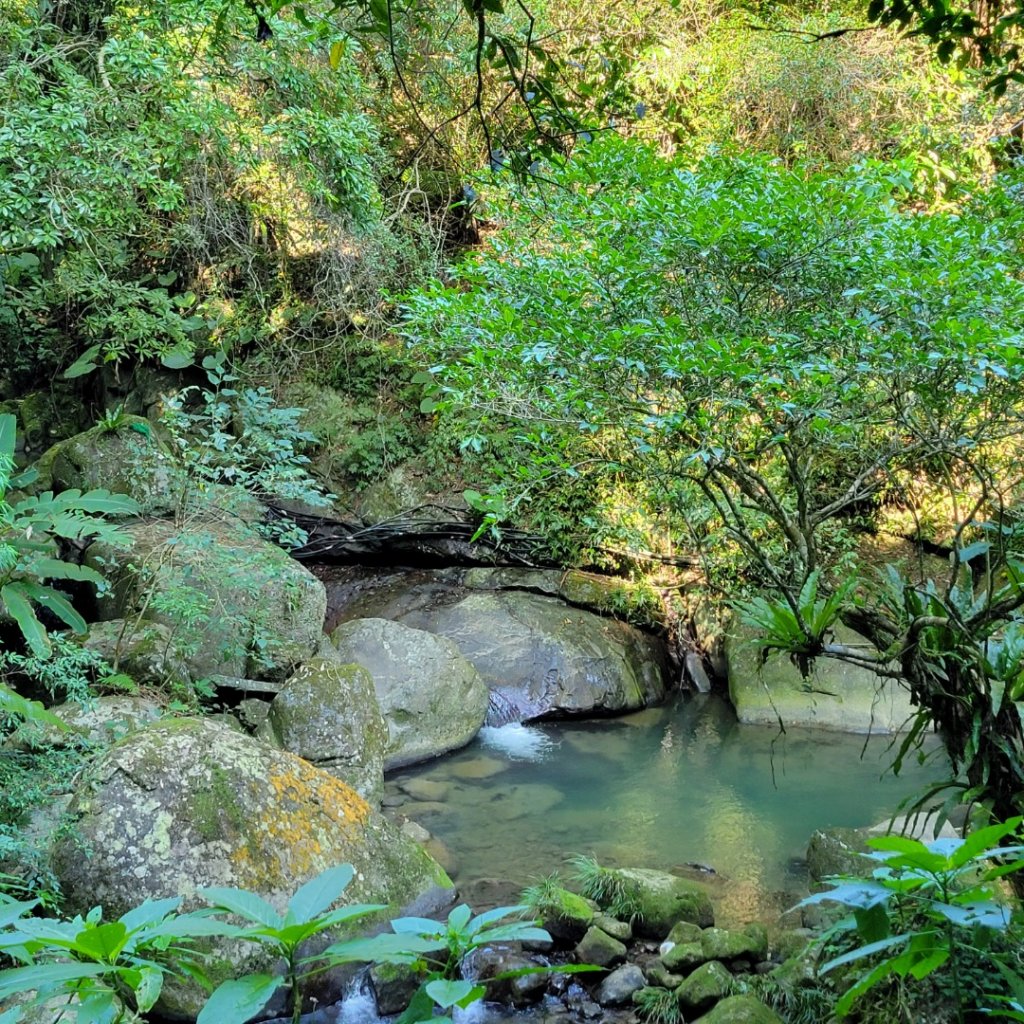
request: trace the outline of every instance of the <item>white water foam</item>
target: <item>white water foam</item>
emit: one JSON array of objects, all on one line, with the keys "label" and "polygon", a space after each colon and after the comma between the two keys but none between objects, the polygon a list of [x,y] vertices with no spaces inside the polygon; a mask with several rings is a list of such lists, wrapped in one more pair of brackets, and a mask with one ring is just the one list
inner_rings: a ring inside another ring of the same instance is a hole
[{"label": "white water foam", "polygon": [[512,760],[543,761],[555,745],[550,737],[541,729],[514,722],[500,726],[484,726],[479,733],[479,738],[483,745],[504,754]]}]

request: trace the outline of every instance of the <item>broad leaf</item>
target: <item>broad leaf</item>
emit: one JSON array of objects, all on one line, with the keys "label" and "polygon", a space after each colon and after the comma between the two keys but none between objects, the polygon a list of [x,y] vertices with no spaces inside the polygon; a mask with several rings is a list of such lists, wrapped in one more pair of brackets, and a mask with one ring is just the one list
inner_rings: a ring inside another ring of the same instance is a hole
[{"label": "broad leaf", "polygon": [[198,1015],[196,1024],[243,1024],[260,1013],[284,981],[281,977],[264,974],[258,974],[225,981],[216,989]]},{"label": "broad leaf", "polygon": [[354,870],[351,865],[343,864],[326,870],[299,888],[289,901],[288,909],[298,923],[305,923],[320,915],[339,899],[353,878]]},{"label": "broad leaf", "polygon": [[199,894],[213,905],[270,928],[278,929],[283,926],[283,919],[267,901],[255,894],[240,889],[225,887],[200,888]]}]

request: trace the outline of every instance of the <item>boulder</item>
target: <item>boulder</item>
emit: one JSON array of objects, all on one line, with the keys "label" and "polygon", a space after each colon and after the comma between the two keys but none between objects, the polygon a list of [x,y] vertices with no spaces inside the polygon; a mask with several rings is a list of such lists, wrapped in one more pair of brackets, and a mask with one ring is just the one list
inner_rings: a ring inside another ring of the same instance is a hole
[{"label": "boulder", "polygon": [[680,1006],[686,1011],[698,1013],[709,1009],[717,1002],[730,994],[733,984],[733,977],[723,965],[715,961],[711,961],[695,969],[681,984],[676,991]]},{"label": "boulder", "polygon": [[377,703],[372,679],[366,670],[355,664],[341,664],[318,656],[298,668],[271,704],[268,722],[283,749],[294,753],[345,782],[372,804],[379,805],[383,794],[383,774],[387,735],[387,728]]},{"label": "boulder", "polygon": [[128,495],[137,501],[143,514],[157,514],[175,512],[185,499],[189,488],[188,479],[170,451],[157,436],[151,423],[142,417],[126,416],[114,430],[100,424],[54,445],[39,460],[40,478],[38,486],[57,491],[73,487],[84,491],[100,488]]},{"label": "boulder", "polygon": [[141,684],[161,687],[178,684],[186,687],[190,685],[189,667],[181,654],[172,632],[167,626],[160,623],[137,619],[127,620],[118,618],[90,624],[88,634],[82,642],[83,646],[97,653],[115,669],[128,675]]},{"label": "boulder", "polygon": [[717,1003],[712,1010],[697,1020],[693,1024],[784,1024],[783,1019],[753,996],[745,995],[726,996]]},{"label": "boulder", "polygon": [[62,746],[81,740],[96,744],[109,744],[161,717],[163,709],[159,703],[150,698],[139,696],[116,695],[98,697],[86,703],[66,702],[49,710],[69,728],[63,732],[54,726],[31,722],[22,723],[4,745],[16,749]]},{"label": "boulder", "polygon": [[412,965],[380,963],[372,965],[369,972],[369,979],[376,1005],[378,1014],[388,1016],[402,1013],[409,1006],[421,983],[418,973]]},{"label": "boulder", "polygon": [[429,759],[469,743],[484,723],[488,705],[488,688],[474,667],[463,657],[452,640],[381,618],[352,620],[335,629],[330,637],[343,661],[357,663],[369,672],[390,735],[384,764],[387,771]]},{"label": "boulder", "polygon": [[661,962],[665,969],[672,973],[686,974],[709,959],[705,954],[701,942],[685,942],[676,944],[669,950],[661,954]]},{"label": "boulder", "polygon": [[753,930],[736,931],[717,928],[707,928],[702,933],[700,943],[705,959],[726,962],[744,958],[760,961],[766,957],[768,951],[767,934]]},{"label": "boulder", "polygon": [[[857,733],[894,733],[907,728],[913,712],[908,691],[896,681],[879,677],[871,671],[828,658],[817,658],[809,677],[804,680],[798,668],[782,655],[773,654],[764,665],[759,665],[757,635],[751,628],[734,623],[726,640],[730,697],[740,722],[745,724],[799,726]],[[866,639],[841,624],[836,630],[836,641],[872,649]]]},{"label": "boulder", "polygon": [[[159,722],[135,732],[111,748],[89,768],[69,809],[75,826],[58,841],[51,858],[71,915],[101,904],[107,918],[118,917],[147,898],[183,897],[185,910],[204,905],[197,890],[205,886],[233,886],[259,894],[283,913],[293,891],[328,867],[351,863],[357,872],[344,897],[346,903],[368,902],[389,905],[388,915],[436,912],[452,895],[448,876],[417,844],[403,837],[350,787],[294,755],[277,751],[235,732],[196,718]],[[273,959],[260,946],[235,940],[218,940],[206,969],[215,985],[229,976],[272,969]],[[159,1009],[166,1017],[194,1017],[205,998],[198,984],[177,978],[166,982]],[[323,1001],[337,998],[337,980],[325,975],[310,994]],[[363,919],[341,934],[364,931],[368,923]]]},{"label": "boulder", "polygon": [[609,968],[621,963],[625,960],[627,949],[625,945],[596,927],[590,926],[574,952],[579,963],[590,964],[605,968]]},{"label": "boulder", "polygon": [[622,1006],[631,1002],[633,994],[643,988],[646,984],[644,975],[640,968],[633,964],[626,964],[616,969],[603,979],[597,991],[596,998],[598,1003],[602,1006]]},{"label": "boulder", "polygon": [[869,877],[878,863],[864,855],[870,850],[866,845],[867,834],[865,830],[850,828],[834,828],[823,830],[817,830],[812,834],[807,851],[807,868],[812,883],[820,883],[829,876],[848,875],[858,877]]},{"label": "boulder", "polygon": [[616,870],[616,874],[624,880],[630,891],[630,899],[636,909],[633,926],[638,935],[660,941],[670,933],[674,925],[681,921],[693,923],[703,928],[714,925],[714,911],[706,891],[698,883],[664,872],[649,869],[625,868]]},{"label": "boulder", "polygon": [[629,922],[619,920],[607,914],[600,913],[594,916],[593,923],[608,934],[622,942],[630,942],[633,937],[633,929]]},{"label": "boulder", "polygon": [[451,639],[478,671],[492,692],[489,725],[548,716],[587,715],[635,710],[663,700],[666,692],[664,646],[660,641],[625,623],[571,607],[556,598],[514,591],[471,593],[454,604],[427,604],[409,609],[398,621]]},{"label": "boulder", "polygon": [[196,519],[181,526],[159,519],[125,525],[126,548],[95,542],[87,552],[86,563],[105,572],[114,584],[110,592],[99,596],[101,619],[143,617],[167,625],[194,680],[218,675],[281,680],[316,651],[321,640],[327,596],[323,584],[302,566],[239,519]]},{"label": "boulder", "polygon": [[[542,925],[549,933],[555,941],[569,945],[578,943],[595,921],[595,912],[583,897],[563,888],[553,886],[545,890],[543,902],[538,911]],[[619,941],[623,941],[622,935],[617,936],[608,931],[600,929]]]}]

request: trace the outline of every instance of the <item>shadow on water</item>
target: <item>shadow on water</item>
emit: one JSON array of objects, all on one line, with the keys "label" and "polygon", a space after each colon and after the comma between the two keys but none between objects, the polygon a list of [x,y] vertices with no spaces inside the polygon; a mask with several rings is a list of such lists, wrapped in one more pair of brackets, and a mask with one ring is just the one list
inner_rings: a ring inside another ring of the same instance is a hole
[{"label": "shadow on water", "polygon": [[908,764],[898,780],[885,771],[892,759],[891,739],[816,731],[739,725],[726,701],[710,696],[682,699],[618,719],[486,729],[472,745],[448,757],[389,779],[390,802],[395,811],[421,823],[447,846],[455,861],[454,876],[467,898],[479,904],[497,900],[504,881],[509,893],[554,870],[566,870],[566,858],[576,852],[595,856],[603,865],[667,868],[708,881],[722,922],[730,923],[777,916],[805,890],[802,856],[815,828],[871,825],[888,818],[904,798],[941,773],[942,763]]}]

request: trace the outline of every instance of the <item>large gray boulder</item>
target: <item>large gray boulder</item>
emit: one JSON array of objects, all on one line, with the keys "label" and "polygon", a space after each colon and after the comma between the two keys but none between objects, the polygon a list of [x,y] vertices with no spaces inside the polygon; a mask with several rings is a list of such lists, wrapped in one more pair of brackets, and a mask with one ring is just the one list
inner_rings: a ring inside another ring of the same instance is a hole
[{"label": "large gray boulder", "polygon": [[[452,885],[442,869],[414,842],[405,838],[346,784],[292,754],[282,752],[205,720],[180,719],[153,724],[123,739],[89,768],[69,809],[75,826],[59,840],[51,858],[71,915],[101,904],[107,918],[117,917],[147,898],[183,897],[185,910],[204,905],[197,891],[204,886],[238,887],[259,894],[283,913],[294,890],[330,866],[351,863],[357,872],[343,900],[388,905],[389,912],[433,913],[449,899]],[[204,965],[215,985],[229,976],[274,969],[273,958],[254,943],[224,940],[213,946],[214,956]],[[197,984],[181,979],[166,983],[159,1009],[164,1016],[193,1018],[206,997]],[[335,979],[325,978],[310,993],[323,1001],[337,997]],[[349,932],[365,931],[365,921],[352,925]]]},{"label": "large gray boulder", "polygon": [[166,625],[172,632],[178,652],[194,680],[219,675],[256,679],[281,680],[316,651],[321,638],[326,608],[326,592],[322,583],[305,568],[237,518],[197,518],[181,525],[168,520],[141,521],[125,525],[126,547],[95,543],[87,552],[87,562],[114,582],[110,592],[99,597],[101,619],[142,617]]},{"label": "large gray boulder", "polygon": [[385,766],[386,771],[432,758],[469,743],[483,725],[488,706],[488,688],[479,674],[449,639],[377,617],[343,623],[329,637],[343,661],[356,663],[369,672],[389,734]]},{"label": "large gray boulder", "polygon": [[318,656],[297,669],[271,704],[268,722],[282,748],[303,758],[347,783],[369,802],[378,806],[383,795],[383,769],[388,740],[387,727],[378,705],[372,678],[366,670],[355,664],[343,664]]},{"label": "large gray boulder", "polygon": [[628,712],[661,701],[666,693],[663,648],[658,641],[628,624],[573,607],[556,598],[517,591],[471,593],[453,604],[424,604],[396,617],[404,624],[449,638],[477,669],[491,690],[490,724],[554,716]]},{"label": "large gray boulder", "polygon": [[[745,626],[734,623],[726,640],[729,690],[739,721],[743,724],[801,726],[857,733],[893,733],[907,728],[913,712],[909,692],[896,681],[882,678],[869,670],[827,658],[817,658],[810,676],[804,680],[798,668],[782,655],[775,654],[760,666],[756,632]],[[837,641],[870,649],[870,644],[865,638],[843,626],[836,629]]]}]

